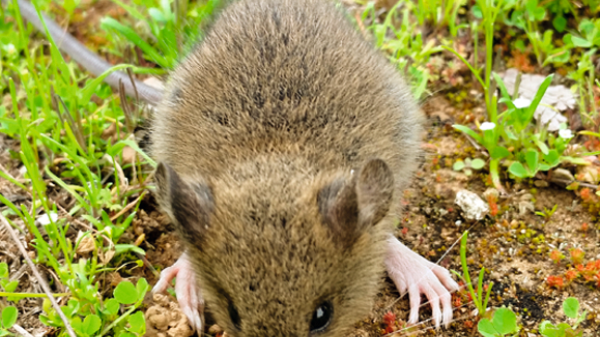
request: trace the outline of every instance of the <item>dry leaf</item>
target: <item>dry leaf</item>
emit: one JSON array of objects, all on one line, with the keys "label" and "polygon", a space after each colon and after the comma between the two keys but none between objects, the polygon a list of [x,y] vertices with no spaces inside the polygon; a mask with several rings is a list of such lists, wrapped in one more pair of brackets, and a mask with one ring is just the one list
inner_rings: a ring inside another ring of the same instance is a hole
[{"label": "dry leaf", "polygon": [[123,163],[128,164],[133,164],[136,156],[136,151],[132,148],[128,146],[125,146],[123,149],[122,153]]},{"label": "dry leaf", "polygon": [[92,235],[88,233],[84,236],[83,232],[79,231],[78,235],[77,236],[76,242],[79,242],[79,244],[76,251],[77,254],[86,254],[92,252],[95,248],[95,241]]}]

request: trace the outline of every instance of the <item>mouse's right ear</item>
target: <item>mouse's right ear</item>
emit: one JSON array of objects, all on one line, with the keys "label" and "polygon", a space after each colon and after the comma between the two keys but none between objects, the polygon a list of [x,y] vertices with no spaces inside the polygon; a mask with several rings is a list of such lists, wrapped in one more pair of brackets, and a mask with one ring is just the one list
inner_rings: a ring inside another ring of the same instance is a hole
[{"label": "mouse's right ear", "polygon": [[195,183],[189,183],[185,181],[168,165],[164,163],[160,163],[157,168],[155,173],[155,177],[157,185],[157,199],[161,207],[171,218],[176,224],[180,233],[184,239],[191,243],[200,243],[204,237],[204,233],[208,227],[211,215],[214,208],[214,198],[210,187],[204,181],[196,179]]},{"label": "mouse's right ear", "polygon": [[360,171],[350,179],[338,178],[321,189],[317,198],[318,207],[324,222],[333,233],[334,237],[339,239],[345,244],[351,244],[366,231],[369,227],[378,223],[387,215],[392,199],[394,188],[394,179],[393,174],[386,163],[379,159],[372,159],[364,164]]}]

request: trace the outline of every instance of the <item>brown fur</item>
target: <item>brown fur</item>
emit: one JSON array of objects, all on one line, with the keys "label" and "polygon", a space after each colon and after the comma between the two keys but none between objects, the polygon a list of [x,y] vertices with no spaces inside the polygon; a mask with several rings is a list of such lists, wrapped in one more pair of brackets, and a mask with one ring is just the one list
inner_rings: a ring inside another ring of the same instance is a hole
[{"label": "brown fur", "polygon": [[[152,135],[152,154],[161,164],[157,172],[158,195],[161,205],[178,225],[196,269],[203,295],[219,323],[233,336],[308,336],[311,318],[317,306],[327,300],[333,304],[333,320],[321,336],[338,336],[369,311],[381,280],[387,235],[391,232],[391,218],[400,211],[399,200],[417,165],[419,138],[422,128],[421,115],[406,86],[393,66],[357,33],[341,12],[325,0],[239,0],[224,10],[206,37],[174,72],[157,114]],[[232,320],[234,310],[240,318],[237,327]]]}]

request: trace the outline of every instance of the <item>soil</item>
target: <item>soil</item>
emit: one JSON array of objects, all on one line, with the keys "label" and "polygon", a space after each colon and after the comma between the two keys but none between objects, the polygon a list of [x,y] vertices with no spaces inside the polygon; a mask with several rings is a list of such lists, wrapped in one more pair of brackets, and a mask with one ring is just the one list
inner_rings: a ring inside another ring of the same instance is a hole
[{"label": "soil", "polygon": [[[598,211],[595,206],[582,200],[580,194],[541,178],[518,182],[502,177],[510,195],[497,200],[498,214],[488,215],[481,221],[471,222],[464,218],[462,210],[453,202],[457,191],[464,189],[477,193],[481,198],[488,189],[487,172],[475,172],[471,176],[452,170],[452,164],[458,159],[484,157],[468,140],[450,127],[455,122],[466,123],[475,119],[483,119],[482,94],[472,94],[469,75],[463,77],[456,88],[446,84],[430,88],[436,94],[427,98],[422,107],[429,118],[430,125],[424,137],[422,165],[405,197],[406,214],[398,225],[397,236],[412,249],[447,268],[461,272],[458,242],[464,230],[469,230],[467,253],[471,277],[476,278],[481,267],[486,267],[484,284],[494,283],[489,307],[508,306],[519,314],[519,324],[523,326],[520,336],[539,336],[536,329],[541,321],[563,322],[562,303],[569,295],[578,298],[582,308],[588,312],[587,318],[582,324],[585,336],[597,336],[600,329],[600,284],[584,281],[581,277],[562,286],[552,288],[547,280],[549,276],[561,276],[574,268],[568,255],[571,248],[578,248],[585,252],[584,264],[600,259],[600,231],[597,221]],[[408,316],[409,302],[407,296],[401,297],[391,281],[386,279],[370,315],[356,325],[353,336],[385,336],[384,315],[391,311],[397,319],[394,335],[405,336],[416,334],[432,336],[470,336],[476,334],[476,317],[472,315],[474,307],[464,292],[454,295],[455,320],[448,329],[435,330],[430,322],[431,310],[427,303],[421,307],[420,323],[409,330],[400,330]],[[128,244],[143,235],[145,240],[139,246],[146,251],[144,268],[106,275],[101,292],[109,292],[119,279],[145,277],[151,285],[156,282],[159,271],[173,264],[181,253],[181,245],[168,219],[157,208],[156,203],[150,195],[144,198],[131,228],[120,241]],[[172,296],[151,298],[148,294],[145,308],[149,324],[149,336],[166,334],[165,320],[174,322],[178,330],[169,330],[174,337],[191,335]],[[9,263],[12,276],[20,281],[19,292],[42,292],[27,266],[23,264],[18,251],[4,230],[0,228],[0,260]],[[89,28],[102,15],[119,11],[111,2],[100,0],[86,18],[78,11],[69,31],[78,32],[78,37],[101,46],[97,31]],[[22,164],[14,156],[19,143],[0,134],[0,168],[17,179],[23,178]],[[54,331],[43,326],[37,318],[41,310],[41,300],[29,299],[18,302],[21,314],[18,324],[51,335]],[[0,179],[0,193],[14,202],[30,207],[31,197],[6,181]],[[568,257],[556,263],[548,256],[557,248]],[[556,206],[556,212],[548,218],[536,214]],[[468,99],[459,102],[451,98],[465,91],[469,92]],[[49,270],[41,268],[48,280],[54,277]],[[212,325],[209,307],[207,317],[208,326]],[[0,204],[0,212],[6,208]]]}]

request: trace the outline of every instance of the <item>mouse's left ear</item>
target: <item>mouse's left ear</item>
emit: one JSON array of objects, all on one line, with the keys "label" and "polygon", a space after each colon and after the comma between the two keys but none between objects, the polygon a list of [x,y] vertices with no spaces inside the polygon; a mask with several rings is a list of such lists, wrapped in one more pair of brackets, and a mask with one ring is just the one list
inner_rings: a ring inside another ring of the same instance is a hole
[{"label": "mouse's left ear", "polygon": [[355,176],[348,180],[338,179],[322,188],[318,195],[318,206],[324,222],[334,233],[338,237],[343,238],[345,242],[352,242],[362,234],[370,226],[378,223],[385,217],[389,210],[394,190],[394,179],[393,174],[386,163],[379,159],[374,159],[367,162]]},{"label": "mouse's left ear", "polygon": [[201,179],[194,179],[194,183],[189,183],[183,180],[178,173],[173,170],[170,166],[164,163],[160,163],[157,168],[155,173],[155,177],[157,185],[157,199],[161,207],[171,218],[176,224],[180,233],[188,242],[197,244],[202,241],[205,232],[209,225],[210,217],[214,208],[214,198],[210,187]]}]

